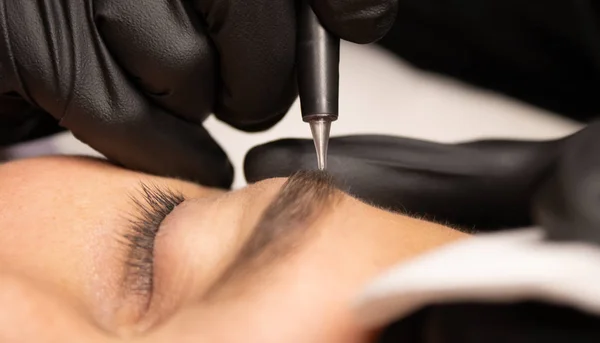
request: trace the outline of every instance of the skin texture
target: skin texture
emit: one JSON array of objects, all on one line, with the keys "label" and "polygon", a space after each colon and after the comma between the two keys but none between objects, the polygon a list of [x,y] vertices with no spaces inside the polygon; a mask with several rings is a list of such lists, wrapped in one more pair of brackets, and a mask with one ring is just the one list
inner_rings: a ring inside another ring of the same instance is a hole
[{"label": "skin texture", "polygon": [[[266,268],[259,267],[243,277],[234,279],[208,301],[204,296],[210,284],[215,281],[244,245],[263,212],[280,191],[285,179],[266,180],[235,192],[224,192],[181,181],[151,176],[118,168],[100,161],[82,158],[52,157],[13,162],[0,166],[0,336],[1,342],[169,342],[311,342],[371,342],[373,334],[355,323],[349,306],[353,298],[365,283],[390,266],[465,236],[447,227],[384,211],[367,205],[339,192],[334,203],[316,216],[305,229],[310,233],[298,241],[292,252],[279,256]],[[188,199],[175,208],[162,222],[154,245],[153,288],[148,298],[122,286],[126,252],[121,237],[129,231],[128,221],[133,211],[131,196],[135,198],[140,181],[182,193]]]}]

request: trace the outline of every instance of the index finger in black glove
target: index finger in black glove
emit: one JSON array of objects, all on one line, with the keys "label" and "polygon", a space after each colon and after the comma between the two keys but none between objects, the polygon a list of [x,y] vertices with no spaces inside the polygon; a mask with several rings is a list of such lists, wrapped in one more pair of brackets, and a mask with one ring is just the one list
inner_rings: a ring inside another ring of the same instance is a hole
[{"label": "index finger in black glove", "polygon": [[398,11],[398,0],[310,0],[315,12],[325,27],[339,37],[346,40],[356,43],[370,43],[381,39],[390,29],[393,25]]},{"label": "index finger in black glove", "polygon": [[[530,203],[538,185],[556,160],[562,141],[536,142],[506,141],[481,141],[459,144],[442,144],[398,137],[380,136],[349,136],[330,139],[328,169],[349,193],[375,205],[416,215],[423,215],[429,218],[455,225],[487,230],[527,225],[531,223]],[[246,156],[245,165],[246,180],[252,182],[272,177],[288,176],[298,170],[316,168],[314,146],[312,140],[288,139],[273,142],[253,148]]]}]

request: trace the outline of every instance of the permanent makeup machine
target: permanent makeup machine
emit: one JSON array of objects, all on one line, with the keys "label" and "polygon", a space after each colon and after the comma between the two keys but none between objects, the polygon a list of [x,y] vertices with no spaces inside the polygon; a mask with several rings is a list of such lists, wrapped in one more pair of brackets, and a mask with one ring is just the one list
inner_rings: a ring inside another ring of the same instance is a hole
[{"label": "permanent makeup machine", "polygon": [[303,121],[309,123],[316,150],[318,168],[323,171],[327,166],[327,154],[331,123],[338,119],[339,80],[340,40],[327,31],[321,24],[310,6],[309,0],[303,0],[300,9],[297,45],[297,68],[299,93]]}]

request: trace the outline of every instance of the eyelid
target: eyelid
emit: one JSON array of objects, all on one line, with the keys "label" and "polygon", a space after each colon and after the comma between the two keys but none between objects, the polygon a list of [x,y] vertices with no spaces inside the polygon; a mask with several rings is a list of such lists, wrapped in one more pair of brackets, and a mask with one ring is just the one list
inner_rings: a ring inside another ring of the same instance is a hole
[{"label": "eyelid", "polygon": [[162,222],[177,206],[186,200],[182,194],[165,186],[160,186],[141,182],[135,194],[130,197],[133,210],[128,219],[129,223],[128,230],[124,233],[121,240],[126,247],[124,275],[122,279],[125,292],[140,300],[144,312],[151,302],[154,285],[154,244]]}]

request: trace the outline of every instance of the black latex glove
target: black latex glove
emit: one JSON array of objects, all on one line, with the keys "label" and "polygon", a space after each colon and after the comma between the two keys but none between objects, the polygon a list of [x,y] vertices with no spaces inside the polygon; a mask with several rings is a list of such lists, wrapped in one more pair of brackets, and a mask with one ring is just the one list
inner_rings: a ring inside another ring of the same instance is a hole
[{"label": "black latex glove", "polygon": [[535,222],[541,225],[552,240],[583,241],[600,245],[600,121],[595,121],[583,130],[566,140],[562,149],[555,168],[553,168],[533,201]]},{"label": "black latex glove", "polygon": [[[348,192],[366,201],[392,210],[401,211],[458,226],[487,230],[531,224],[531,201],[540,183],[553,167],[560,153],[564,140],[546,142],[496,141],[480,141],[461,144],[441,144],[405,138],[382,136],[350,136],[330,139],[328,171],[336,176]],[[246,157],[245,170],[247,181],[252,182],[271,177],[288,176],[298,169],[315,169],[316,165],[314,146],[312,140],[288,139],[273,142],[253,148]]]},{"label": "black latex glove", "polygon": [[[218,118],[240,129],[250,131],[266,129],[276,123],[288,110],[296,95],[294,72],[295,48],[295,0],[158,0],[133,1],[113,0],[64,0],[42,1],[0,0],[0,143],[9,144],[60,131],[59,126],[49,119],[50,115],[78,138],[116,162],[134,169],[195,180],[211,186],[229,187],[234,173],[226,155],[200,124],[213,110]],[[392,24],[396,13],[396,0],[315,0],[315,10],[327,28],[342,38],[359,43],[367,43],[381,38]]]}]

